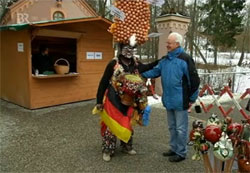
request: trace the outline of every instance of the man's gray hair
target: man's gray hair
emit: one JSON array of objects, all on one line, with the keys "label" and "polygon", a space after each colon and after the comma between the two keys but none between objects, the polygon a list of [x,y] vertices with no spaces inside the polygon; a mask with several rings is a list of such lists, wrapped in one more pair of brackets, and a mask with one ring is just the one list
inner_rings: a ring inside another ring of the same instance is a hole
[{"label": "man's gray hair", "polygon": [[176,42],[180,44],[181,47],[183,40],[183,39],[182,35],[176,32],[172,32],[172,34],[171,32],[169,36],[174,36],[176,38]]}]

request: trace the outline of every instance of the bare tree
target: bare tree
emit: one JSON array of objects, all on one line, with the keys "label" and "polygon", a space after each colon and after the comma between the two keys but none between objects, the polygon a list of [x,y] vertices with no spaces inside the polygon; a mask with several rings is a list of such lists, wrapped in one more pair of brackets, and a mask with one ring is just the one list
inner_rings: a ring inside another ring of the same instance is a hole
[{"label": "bare tree", "polygon": [[250,5],[249,5],[245,7],[247,8],[246,9],[245,13],[246,13],[244,22],[245,22],[244,30],[242,34],[241,35],[240,39],[238,41],[242,42],[241,46],[240,44],[241,50],[241,55],[237,65],[240,66],[241,66],[245,56],[245,52],[248,51],[249,53],[249,46],[250,34],[249,36],[250,32]]},{"label": "bare tree", "polygon": [[92,0],[87,0],[88,4],[92,6],[93,10],[94,8],[98,14],[103,17],[108,17],[106,16],[110,13],[108,12],[107,11],[107,6],[108,0],[94,0],[96,1]]},{"label": "bare tree", "polygon": [[186,14],[185,9],[186,9],[185,6],[185,0],[165,0],[165,2],[162,7],[161,10],[161,12],[162,10],[161,15],[167,14],[174,13]]},{"label": "bare tree", "polygon": [[0,5],[1,9],[6,8],[10,0],[0,0]]},{"label": "bare tree", "polygon": [[8,6],[11,1],[9,0],[0,0],[0,19],[2,19],[3,15],[6,11]]},{"label": "bare tree", "polygon": [[183,0],[182,0],[181,9],[182,13],[185,14],[185,2],[187,1]]},{"label": "bare tree", "polygon": [[196,16],[197,0],[195,0],[193,6],[191,14],[191,23],[187,36],[188,34],[189,39],[189,43],[190,55],[193,56],[193,44],[195,39],[194,38],[195,29],[197,24],[196,25],[197,21],[194,19],[196,19],[195,16]]},{"label": "bare tree", "polygon": [[105,17],[106,17],[106,12],[107,0],[98,0],[99,6],[99,12],[100,16]]}]

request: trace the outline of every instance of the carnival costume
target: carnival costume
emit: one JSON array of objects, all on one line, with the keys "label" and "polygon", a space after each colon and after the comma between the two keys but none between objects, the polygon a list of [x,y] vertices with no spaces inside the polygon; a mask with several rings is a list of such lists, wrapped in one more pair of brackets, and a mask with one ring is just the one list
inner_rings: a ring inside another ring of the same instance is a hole
[{"label": "carnival costume", "polygon": [[[128,55],[121,53],[118,57],[110,61],[106,68],[103,76],[100,82],[97,94],[97,104],[103,104],[103,109],[100,114],[101,114],[101,134],[103,138],[102,151],[111,155],[113,155],[116,147],[117,138],[121,140],[121,145],[124,151],[128,153],[132,151],[132,139],[133,131],[132,126],[133,122],[138,124],[143,125],[142,119],[144,111],[147,106],[147,89],[145,85],[145,81],[140,77],[140,73],[148,70],[153,68],[158,62],[158,61],[148,64],[143,64],[139,62],[132,57],[130,58],[130,62],[127,66],[123,63],[123,59],[126,59]],[[128,49],[129,45],[122,45],[123,49]]]},{"label": "carnival costume", "polygon": [[150,28],[150,3],[145,0],[128,1],[126,0],[115,0],[112,7],[114,16],[114,23],[110,26],[109,31],[113,36],[114,40],[120,48],[120,53],[118,53],[118,57],[110,61],[106,68],[103,76],[100,82],[97,94],[97,104],[94,110],[100,110],[99,114],[101,115],[101,132],[103,139],[102,152],[103,150],[103,158],[106,162],[110,160],[110,156],[114,154],[117,138],[121,140],[121,145],[124,151],[130,154],[136,154],[132,147],[132,137],[133,133],[132,124],[137,123],[141,125],[146,124],[147,117],[144,116],[149,114],[150,110],[147,106],[147,89],[145,85],[145,81],[141,78],[140,73],[152,69],[158,62],[158,61],[145,65],[139,62],[134,58],[133,53],[136,46],[145,43],[148,39],[148,32]]}]

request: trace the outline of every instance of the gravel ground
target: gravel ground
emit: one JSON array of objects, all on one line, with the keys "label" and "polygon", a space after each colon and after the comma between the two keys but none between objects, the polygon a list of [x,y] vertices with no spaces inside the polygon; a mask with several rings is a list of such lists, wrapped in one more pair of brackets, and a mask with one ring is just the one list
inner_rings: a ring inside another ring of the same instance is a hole
[{"label": "gravel ground", "polygon": [[[109,163],[102,161],[100,128],[98,115],[92,115],[91,111],[96,101],[92,100],[34,110],[29,110],[5,101],[1,100],[0,107],[0,172],[174,172],[204,172],[203,161],[192,161],[191,158],[193,151],[191,147],[189,148],[188,159],[179,163],[170,163],[167,158],[162,156],[162,153],[168,149],[169,139],[169,135],[167,127],[166,112],[160,103],[153,106],[150,123],[147,127],[135,126],[134,147],[138,154],[133,157],[121,152],[118,143],[116,154]],[[190,115],[189,122],[190,128],[193,120],[198,119],[206,120],[209,115],[203,113],[197,114],[193,109]],[[236,120],[243,119],[239,112],[234,111],[233,116]],[[217,108],[213,108],[212,112],[219,114]],[[246,105],[246,100],[243,100],[242,105]],[[224,104],[225,108],[231,104]]]}]

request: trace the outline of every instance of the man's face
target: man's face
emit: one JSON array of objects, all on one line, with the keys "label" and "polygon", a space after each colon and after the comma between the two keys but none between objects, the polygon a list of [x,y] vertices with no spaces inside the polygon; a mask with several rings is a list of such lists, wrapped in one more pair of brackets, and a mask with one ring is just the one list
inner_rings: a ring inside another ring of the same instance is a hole
[{"label": "man's face", "polygon": [[132,58],[134,53],[134,52],[133,48],[132,48],[128,46],[124,46],[122,49],[121,54],[127,58]]},{"label": "man's face", "polygon": [[49,49],[47,48],[40,53],[43,55],[48,55],[49,53]]},{"label": "man's face", "polygon": [[49,49],[47,47],[46,50],[44,52],[45,55],[48,55],[49,51]]},{"label": "man's face", "polygon": [[168,52],[170,52],[177,48],[178,46],[179,48],[179,43],[176,42],[176,38],[173,36],[169,36],[167,40],[166,45]]}]

